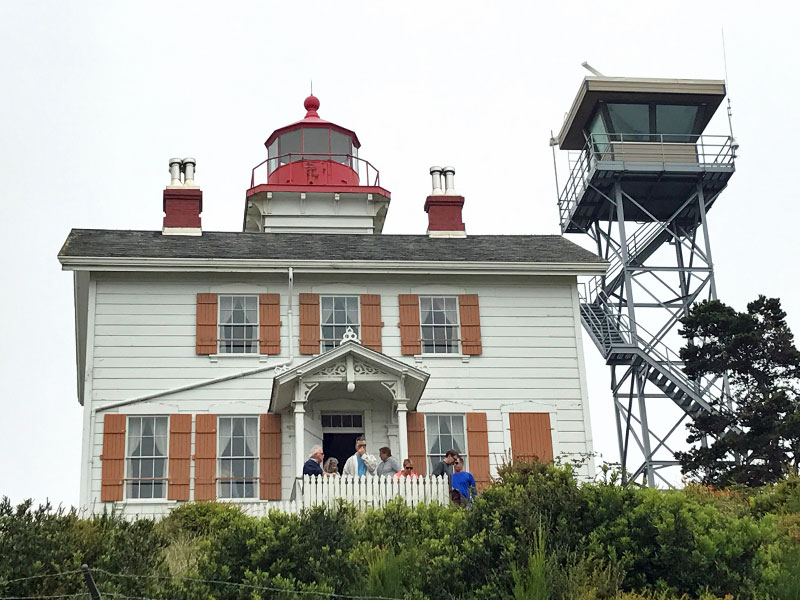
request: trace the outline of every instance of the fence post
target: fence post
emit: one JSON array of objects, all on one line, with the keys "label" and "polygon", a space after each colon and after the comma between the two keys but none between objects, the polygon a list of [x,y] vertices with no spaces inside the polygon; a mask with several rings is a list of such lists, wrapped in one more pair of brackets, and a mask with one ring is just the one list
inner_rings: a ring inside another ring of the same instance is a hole
[{"label": "fence post", "polygon": [[89,568],[87,564],[83,564],[81,567],[86,585],[89,591],[92,600],[101,600],[101,597],[90,572]]}]

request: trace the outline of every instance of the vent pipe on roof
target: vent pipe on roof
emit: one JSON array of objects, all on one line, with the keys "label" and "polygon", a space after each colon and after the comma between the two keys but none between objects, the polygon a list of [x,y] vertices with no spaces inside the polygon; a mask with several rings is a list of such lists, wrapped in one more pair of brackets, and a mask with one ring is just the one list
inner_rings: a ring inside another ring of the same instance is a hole
[{"label": "vent pipe on roof", "polygon": [[196,159],[192,158],[184,158],[182,162],[184,174],[184,187],[195,187],[194,178],[196,163]]},{"label": "vent pipe on roof", "polygon": [[445,181],[445,195],[456,195],[454,188],[454,177],[455,171],[454,167],[450,166],[446,166],[443,170]]},{"label": "vent pipe on roof", "polygon": [[430,172],[432,179],[432,195],[443,195],[442,184],[442,167],[436,166],[430,167]]},{"label": "vent pipe on roof", "polygon": [[182,187],[181,176],[181,166],[182,162],[180,158],[171,158],[169,162],[170,182],[169,187]]}]

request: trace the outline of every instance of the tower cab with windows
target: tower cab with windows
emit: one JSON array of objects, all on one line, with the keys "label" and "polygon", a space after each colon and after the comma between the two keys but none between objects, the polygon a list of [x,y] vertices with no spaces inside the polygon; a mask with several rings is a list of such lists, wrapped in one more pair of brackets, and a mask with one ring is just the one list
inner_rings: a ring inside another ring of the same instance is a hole
[{"label": "tower cab with windows", "polygon": [[245,210],[244,231],[281,232],[359,233],[381,233],[390,201],[390,193],[380,186],[380,173],[367,161],[358,156],[360,145],[356,132],[319,118],[318,111],[321,102],[313,95],[305,99],[306,115],[302,120],[274,131],[265,142],[269,157],[253,169]]},{"label": "tower cab with windows", "polygon": [[707,196],[713,196],[724,187],[733,170],[736,146],[729,135],[705,135],[706,127],[725,96],[724,81],[597,77],[586,77],[576,97],[555,143],[570,154],[568,180],[558,196],[562,229],[566,232],[584,232],[605,204],[602,194],[608,194],[614,181],[620,180],[629,196],[645,199],[645,205],[625,202],[624,219],[642,222],[665,217],[678,207],[676,199],[684,197],[699,178],[707,182]]}]

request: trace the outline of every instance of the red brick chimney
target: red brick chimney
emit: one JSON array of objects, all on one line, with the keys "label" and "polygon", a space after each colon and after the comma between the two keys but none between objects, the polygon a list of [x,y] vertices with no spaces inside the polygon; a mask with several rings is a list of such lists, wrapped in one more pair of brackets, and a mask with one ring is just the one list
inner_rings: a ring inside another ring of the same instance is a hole
[{"label": "red brick chimney", "polygon": [[[170,160],[170,168],[171,182],[163,192],[163,205],[164,217],[162,231],[162,235],[202,235],[201,223],[202,201],[202,190],[194,185],[194,174],[196,162],[193,158],[180,159],[174,158]],[[183,173],[184,180],[180,181]]]},{"label": "red brick chimney", "polygon": [[[428,227],[427,234],[431,237],[466,237],[465,226],[462,219],[462,211],[464,203],[464,197],[455,193],[453,183],[455,171],[453,167],[431,167],[430,171],[432,178],[432,194],[426,198],[424,208],[428,216]],[[445,176],[445,191],[442,190],[441,181],[442,172]]]}]

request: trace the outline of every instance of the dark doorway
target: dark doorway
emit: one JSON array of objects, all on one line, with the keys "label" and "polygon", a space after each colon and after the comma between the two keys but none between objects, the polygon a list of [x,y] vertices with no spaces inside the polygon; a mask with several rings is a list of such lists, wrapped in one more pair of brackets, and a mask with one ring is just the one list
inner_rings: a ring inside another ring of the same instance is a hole
[{"label": "dark doorway", "polygon": [[338,469],[341,474],[347,459],[355,453],[355,442],[358,437],[364,435],[361,433],[323,433],[323,452],[326,460],[330,457],[334,457],[338,459]]}]

